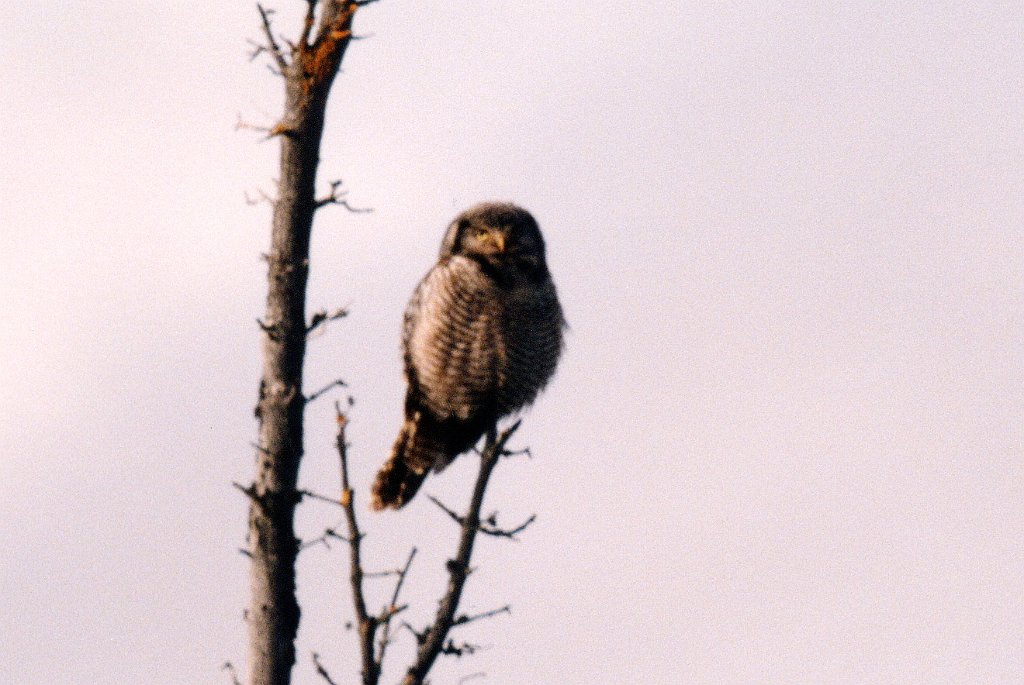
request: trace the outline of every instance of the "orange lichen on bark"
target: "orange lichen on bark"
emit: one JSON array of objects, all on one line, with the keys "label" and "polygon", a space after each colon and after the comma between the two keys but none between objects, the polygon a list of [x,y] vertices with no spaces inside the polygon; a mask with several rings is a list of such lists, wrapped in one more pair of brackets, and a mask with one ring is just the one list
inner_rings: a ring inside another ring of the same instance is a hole
[{"label": "orange lichen on bark", "polygon": [[324,28],[309,49],[302,51],[301,56],[304,77],[303,88],[308,94],[312,89],[328,82],[337,69],[345,46],[352,36],[350,25],[358,6],[355,2],[347,2],[328,27]]}]

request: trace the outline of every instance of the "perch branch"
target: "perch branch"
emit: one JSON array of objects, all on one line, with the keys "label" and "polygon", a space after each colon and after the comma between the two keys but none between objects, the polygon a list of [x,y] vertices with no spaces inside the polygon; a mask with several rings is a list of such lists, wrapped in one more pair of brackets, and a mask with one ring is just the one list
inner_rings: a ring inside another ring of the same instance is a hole
[{"label": "perch branch", "polygon": [[450,630],[456,621],[456,612],[466,579],[470,572],[469,564],[476,535],[480,528],[480,511],[491,474],[504,453],[505,445],[521,423],[517,421],[499,435],[493,429],[488,433],[486,443],[481,455],[480,467],[467,513],[461,517],[461,530],[456,557],[447,563],[449,578],[447,592],[441,600],[433,624],[422,633],[418,633],[410,627],[419,644],[415,663],[410,667],[402,681],[402,685],[422,685],[426,676],[439,654],[461,649],[445,641]]}]

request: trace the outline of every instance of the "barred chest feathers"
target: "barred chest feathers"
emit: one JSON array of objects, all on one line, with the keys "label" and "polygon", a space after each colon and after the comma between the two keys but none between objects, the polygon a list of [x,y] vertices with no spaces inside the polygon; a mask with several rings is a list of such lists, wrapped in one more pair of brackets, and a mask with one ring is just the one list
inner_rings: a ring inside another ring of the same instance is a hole
[{"label": "barred chest feathers", "polygon": [[439,418],[454,417],[466,420],[488,402],[500,416],[514,412],[533,401],[553,372],[561,346],[560,310],[552,318],[552,304],[557,309],[557,299],[549,279],[535,284],[524,278],[517,278],[505,287],[495,282],[473,259],[457,254],[434,267],[421,283],[410,303],[406,317],[406,355],[424,404]]},{"label": "barred chest feathers", "polygon": [[530,404],[553,375],[562,347],[563,316],[546,263],[544,240],[536,221],[527,211],[511,203],[484,203],[467,209],[450,224],[443,240],[438,261],[416,288],[404,315],[403,342],[406,381],[405,418],[390,454],[374,481],[371,504],[374,509],[401,508],[414,496],[431,469],[438,471],[472,446],[502,418]]}]

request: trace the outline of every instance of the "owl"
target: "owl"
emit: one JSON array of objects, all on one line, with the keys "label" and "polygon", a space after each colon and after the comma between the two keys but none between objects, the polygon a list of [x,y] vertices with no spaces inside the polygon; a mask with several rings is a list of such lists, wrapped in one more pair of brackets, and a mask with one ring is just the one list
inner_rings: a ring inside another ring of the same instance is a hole
[{"label": "owl", "polygon": [[416,287],[405,312],[403,332],[404,369],[407,386],[404,421],[390,456],[377,475],[372,488],[372,509],[401,508],[414,496],[431,469],[440,472],[458,455],[470,449],[499,419],[530,405],[553,375],[563,347],[564,318],[546,262],[544,242],[536,220],[525,210],[510,203],[484,203],[466,210],[451,223],[442,242],[439,260]]}]

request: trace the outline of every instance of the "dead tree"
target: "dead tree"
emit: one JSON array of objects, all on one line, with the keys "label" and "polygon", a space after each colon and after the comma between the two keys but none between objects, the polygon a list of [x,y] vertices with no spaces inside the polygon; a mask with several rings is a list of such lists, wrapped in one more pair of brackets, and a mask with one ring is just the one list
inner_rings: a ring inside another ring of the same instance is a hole
[{"label": "dead tree", "polygon": [[[458,643],[448,636],[453,628],[510,611],[509,605],[474,615],[457,613],[465,583],[471,572],[470,562],[478,533],[513,540],[535,520],[534,515],[512,530],[498,527],[496,513],[482,518],[481,512],[487,487],[494,469],[502,458],[518,453],[508,451],[505,445],[521,424],[517,421],[500,433],[490,431],[480,452],[480,465],[466,513],[460,515],[433,497],[428,498],[459,526],[456,555],[447,562],[448,581],[433,621],[420,631],[404,621],[401,625],[416,638],[416,652],[401,681],[401,685],[421,685],[441,654],[460,656],[473,653],[478,647],[468,642]],[[349,578],[361,659],[361,685],[378,685],[388,647],[394,639],[393,620],[409,606],[400,602],[400,593],[417,550],[413,547],[402,569],[384,573],[397,578],[388,602],[375,615],[369,612],[364,583],[368,574],[364,571],[361,543],[365,535],[358,523],[355,494],[350,484],[348,472],[348,447],[345,437],[347,418],[336,405],[338,429],[336,443],[340,468],[341,492],[339,502],[344,510],[347,532],[343,535],[331,529],[325,530],[325,536],[344,540],[349,548]],[[318,673],[329,685],[335,682],[314,653],[313,661]],[[315,494],[316,499],[330,500]]]},{"label": "dead tree", "polygon": [[[299,468],[303,455],[303,421],[305,405],[343,382],[337,381],[307,396],[303,392],[303,368],[309,333],[329,320],[343,317],[346,311],[318,312],[307,322],[305,305],[311,231],[316,210],[335,203],[352,211],[337,180],[319,199],[314,192],[328,95],[352,36],[352,21],[358,9],[376,0],[307,0],[304,24],[296,42],[279,38],[272,27],[272,11],[257,4],[263,35],[252,56],[269,58],[271,70],[283,80],[285,92],[284,114],[275,125],[257,129],[280,141],[280,169],[276,197],[262,196],[273,206],[271,246],[265,257],[268,267],[268,291],[265,315],[258,322],[262,331],[263,369],[255,415],[259,421],[255,478],[249,486],[236,485],[250,500],[247,556],[251,559],[251,599],[246,615],[249,630],[248,685],[288,685],[296,659],[295,641],[301,613],[296,597],[295,561],[301,546],[294,529],[294,509],[304,496],[326,501],[345,509],[347,536],[328,528],[321,540],[333,537],[345,540],[349,546],[350,582],[360,646],[362,685],[378,685],[386,650],[396,637],[395,619],[406,607],[399,603],[400,593],[417,550],[411,550],[403,568],[389,573],[397,578],[389,602],[376,615],[368,612],[363,586],[364,577],[360,543],[363,537],[355,513],[355,496],[348,479],[347,447],[343,431],[347,420],[338,408],[338,448],[343,493],[338,500],[297,489]],[[471,654],[477,647],[469,643],[456,643],[449,635],[452,628],[510,611],[508,606],[474,615],[457,613],[477,533],[512,539],[533,522],[533,517],[514,529],[499,528],[495,513],[483,518],[480,512],[490,475],[506,451],[505,444],[518,427],[518,422],[502,432],[491,431],[481,451],[480,467],[466,513],[459,514],[431,496],[431,500],[459,526],[457,550],[447,564],[448,582],[432,624],[419,630],[404,622],[400,625],[415,637],[417,650],[402,680],[402,685],[422,685],[439,655]],[[330,685],[335,683],[315,652],[312,659],[317,674]],[[224,664],[234,683],[239,683],[233,665]]]},{"label": "dead tree", "polygon": [[280,140],[280,169],[273,209],[271,247],[265,258],[268,265],[268,290],[265,314],[259,323],[263,333],[263,368],[256,413],[259,423],[255,480],[241,489],[250,497],[248,551],[251,561],[251,600],[247,615],[249,630],[248,684],[253,685],[283,685],[289,683],[295,658],[294,642],[301,614],[295,595],[295,562],[298,546],[293,526],[294,509],[300,498],[296,485],[303,452],[303,414],[307,399],[303,394],[303,369],[307,334],[323,320],[307,323],[305,306],[311,232],[315,210],[326,205],[346,203],[337,183],[319,200],[315,193],[319,153],[329,92],[352,36],[352,20],[358,9],[374,0],[330,0],[320,3],[308,0],[304,25],[295,43],[277,37],[272,26],[272,11],[258,5],[264,40],[256,45],[254,56],[269,56],[272,70],[284,80],[284,115],[265,133]]}]

